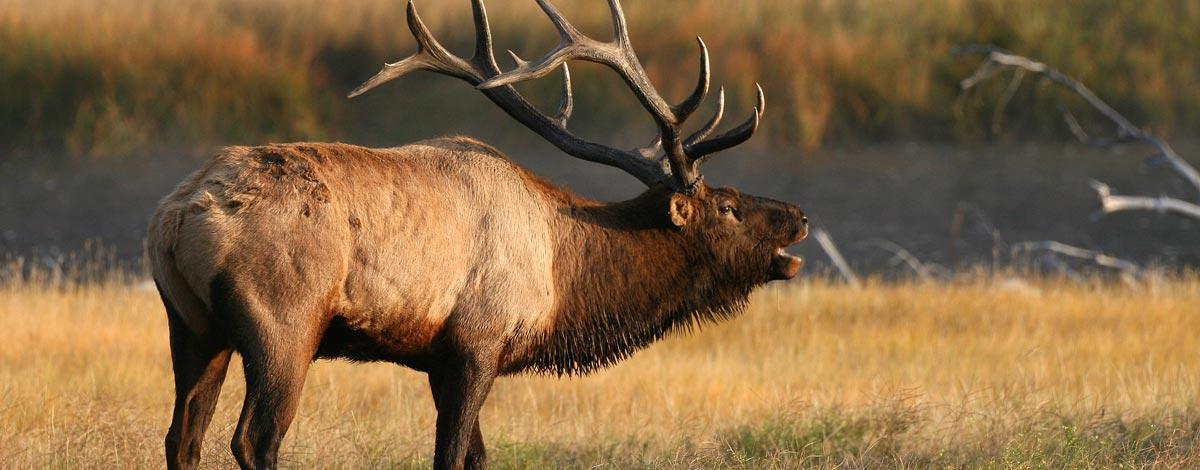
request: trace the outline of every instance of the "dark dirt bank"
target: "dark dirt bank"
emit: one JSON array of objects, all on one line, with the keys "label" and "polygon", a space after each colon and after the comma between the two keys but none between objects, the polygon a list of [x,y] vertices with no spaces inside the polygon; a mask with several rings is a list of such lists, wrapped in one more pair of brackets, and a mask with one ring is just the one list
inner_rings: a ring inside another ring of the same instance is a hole
[{"label": "dark dirt bank", "polygon": [[[785,154],[726,155],[705,168],[708,181],[800,204],[819,227],[828,228],[851,262],[867,270],[886,270],[891,255],[869,244],[872,239],[885,239],[906,248],[923,260],[944,264],[989,263],[996,252],[1006,259],[1006,244],[1027,240],[1052,239],[1150,263],[1200,266],[1200,223],[1178,217],[1146,213],[1125,213],[1090,219],[1099,208],[1088,179],[1104,181],[1123,194],[1160,195],[1193,198],[1185,184],[1166,169],[1143,169],[1141,159],[1150,152],[1144,148],[1094,149],[1068,143],[969,146],[906,144],[835,148],[807,155]],[[79,250],[89,239],[114,248],[118,258],[133,263],[139,258],[145,223],[157,200],[203,161],[203,156],[92,162],[50,157],[22,157],[0,161],[0,253],[48,257]],[[629,198],[641,189],[638,182],[618,171],[566,157],[543,145],[525,151],[501,146],[512,158],[553,180],[586,195],[603,199]],[[821,269],[826,258],[811,240],[798,250],[810,260],[809,269]],[[964,223],[956,244],[951,243],[950,226],[958,209],[963,207]],[[1189,143],[1177,149],[1186,156],[1200,155],[1200,145]]]}]

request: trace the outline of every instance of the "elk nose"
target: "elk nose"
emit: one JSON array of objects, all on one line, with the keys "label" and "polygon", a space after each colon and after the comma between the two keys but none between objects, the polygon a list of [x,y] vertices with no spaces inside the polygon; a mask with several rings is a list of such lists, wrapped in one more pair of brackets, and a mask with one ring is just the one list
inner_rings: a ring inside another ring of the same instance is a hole
[{"label": "elk nose", "polygon": [[789,208],[789,211],[794,218],[792,219],[799,222],[795,228],[795,231],[792,238],[796,241],[802,240],[808,236],[808,217],[798,208],[793,206]]},{"label": "elk nose", "polygon": [[789,211],[794,218],[793,220],[798,220],[802,226],[806,226],[808,223],[808,219],[804,212],[797,207],[792,206],[789,207]]}]

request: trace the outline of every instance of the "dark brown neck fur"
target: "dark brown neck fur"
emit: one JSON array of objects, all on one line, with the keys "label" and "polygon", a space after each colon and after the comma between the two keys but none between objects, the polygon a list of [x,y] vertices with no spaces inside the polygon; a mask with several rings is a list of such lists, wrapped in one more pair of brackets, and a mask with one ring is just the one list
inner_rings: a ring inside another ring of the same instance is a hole
[{"label": "dark brown neck fur", "polygon": [[545,184],[542,189],[549,191],[561,203],[559,226],[561,235],[554,266],[560,298],[552,320],[553,326],[543,337],[535,338],[525,358],[517,358],[511,369],[560,374],[581,374],[613,364],[672,331],[726,318],[740,312],[755,281],[740,282],[715,271],[716,264],[696,236],[670,224],[665,201],[666,189],[653,189],[630,201],[604,204],[576,197]]}]

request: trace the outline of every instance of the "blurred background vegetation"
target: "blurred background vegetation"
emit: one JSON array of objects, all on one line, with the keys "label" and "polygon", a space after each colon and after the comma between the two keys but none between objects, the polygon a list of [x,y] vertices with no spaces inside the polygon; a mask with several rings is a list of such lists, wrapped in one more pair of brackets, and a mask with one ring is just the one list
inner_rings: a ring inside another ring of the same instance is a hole
[{"label": "blurred background vegetation", "polygon": [[[658,89],[673,102],[690,92],[697,69],[695,36],[702,36],[712,52],[714,85],[728,90],[729,124],[748,114],[756,80],[766,91],[769,107],[758,137],[705,167],[708,181],[796,203],[835,236],[855,265],[887,257],[870,243],[888,239],[921,258],[956,267],[995,262],[1009,241],[1053,239],[1143,261],[1200,265],[1200,223],[1152,213],[1125,213],[1089,220],[1098,205],[1088,179],[1103,180],[1121,193],[1193,198],[1190,186],[1168,170],[1137,165],[1149,150],[1134,145],[1100,150],[1075,144],[1059,115],[1060,106],[1072,110],[1095,135],[1112,134],[1111,126],[1071,94],[1028,79],[1014,87],[1006,75],[964,95],[957,83],[975,70],[982,58],[953,56],[953,45],[987,42],[1048,63],[1079,79],[1136,123],[1168,138],[1193,163],[1200,152],[1200,3],[1193,0],[927,0],[624,0],[635,47]],[[496,145],[532,171],[581,194],[606,200],[628,199],[643,187],[616,170],[566,157],[519,125],[464,83],[444,76],[418,72],[348,101],[345,93],[415,48],[404,17],[406,0],[0,0],[0,254],[57,260],[90,242],[115,247],[119,260],[138,260],[147,217],[158,199],[223,145],[303,140],[342,141],[371,146],[393,146],[444,134],[467,134]],[[645,143],[654,125],[614,73],[592,63],[572,64],[577,106],[571,130],[591,139],[628,147]],[[558,37],[533,0],[487,0],[501,66],[512,67],[504,48],[531,59],[552,48]],[[470,52],[474,34],[468,0],[417,0],[420,13],[435,35],[461,55]],[[609,12],[603,0],[555,0],[569,19],[594,38],[609,38]],[[519,86],[535,103],[552,110],[559,96],[559,79],[549,77]],[[948,228],[965,206],[981,220],[959,237]],[[801,248],[818,270],[825,258],[812,242]]]},{"label": "blurred background vegetation", "polygon": [[[530,138],[515,126],[496,128],[472,116],[495,112],[464,84],[442,77],[405,78],[354,102],[343,99],[346,92],[376,72],[382,62],[396,60],[414,49],[399,0],[0,0],[0,150],[9,155],[45,151],[90,159],[188,149],[210,149],[213,144],[311,139],[394,145],[442,131],[450,121],[458,131],[495,139]],[[680,98],[695,81],[695,36],[702,35],[712,52],[715,84],[727,87],[734,116],[747,112],[755,80],[767,90],[769,114],[757,146],[813,149],[829,143],[992,138],[996,118],[1024,136],[1066,135],[1055,111],[1063,95],[1037,92],[1039,87],[1022,86],[1004,114],[992,116],[996,93],[964,98],[955,86],[978,62],[951,56],[950,46],[966,43],[991,43],[1050,63],[1083,81],[1136,122],[1148,122],[1169,135],[1192,135],[1200,124],[1200,2],[1181,0],[1114,1],[1106,0],[933,0],[929,1],[835,0],[626,0],[634,44],[654,81],[667,97]],[[650,133],[650,124],[613,74],[585,65],[578,67],[576,129],[612,138]],[[490,0],[488,4],[500,51],[509,47],[525,57],[536,57],[553,45],[556,35],[531,0]],[[473,37],[468,1],[418,1],[419,11],[436,35],[465,53]],[[607,8],[602,1],[562,0],[556,2],[577,25],[597,37],[607,37]],[[530,85],[530,94],[555,99],[556,79]]]}]

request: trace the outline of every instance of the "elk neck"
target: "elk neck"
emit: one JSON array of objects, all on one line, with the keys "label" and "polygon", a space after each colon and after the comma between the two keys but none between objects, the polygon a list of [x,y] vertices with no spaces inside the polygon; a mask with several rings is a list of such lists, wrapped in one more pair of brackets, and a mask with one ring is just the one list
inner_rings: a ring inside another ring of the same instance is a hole
[{"label": "elk neck", "polygon": [[615,203],[602,203],[572,196],[560,199],[557,224],[560,236],[554,264],[558,301],[549,328],[533,341],[529,356],[517,362],[522,369],[559,374],[581,374],[615,363],[670,332],[716,321],[740,312],[753,285],[731,281],[714,270],[715,264],[695,236],[670,224],[665,200],[670,195],[665,188],[653,188],[634,199]]}]

